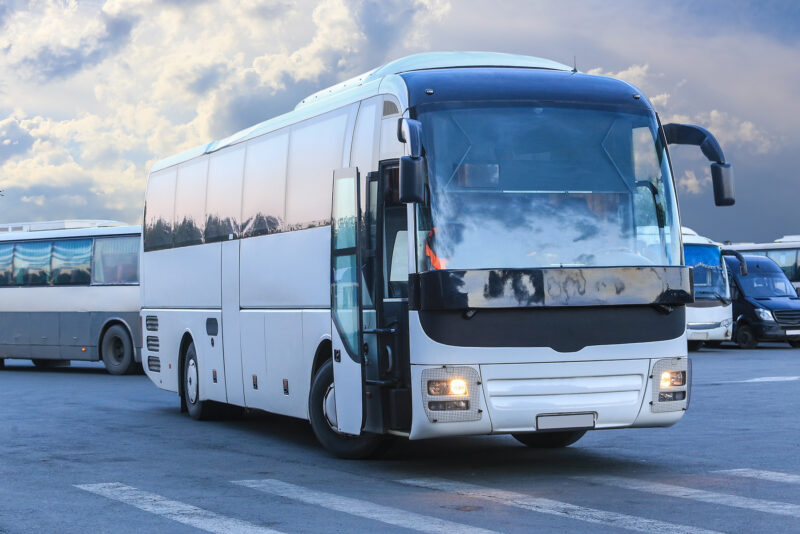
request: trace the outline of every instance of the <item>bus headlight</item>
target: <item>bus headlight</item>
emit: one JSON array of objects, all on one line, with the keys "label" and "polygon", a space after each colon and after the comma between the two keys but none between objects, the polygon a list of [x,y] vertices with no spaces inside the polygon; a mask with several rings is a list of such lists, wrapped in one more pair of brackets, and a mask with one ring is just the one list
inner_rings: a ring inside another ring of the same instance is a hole
[{"label": "bus headlight", "polygon": [[429,421],[436,423],[474,421],[481,419],[480,400],[480,379],[478,370],[472,367],[463,366],[457,367],[444,366],[442,367],[423,369],[422,374],[422,400],[424,409]]},{"label": "bus headlight", "polygon": [[686,384],[686,371],[665,371],[661,373],[660,384],[661,389],[666,389],[672,387],[678,386],[682,386]]},{"label": "bus headlight", "polygon": [[652,395],[650,403],[651,409],[654,413],[677,411],[686,409],[688,405],[690,381],[689,364],[688,358],[677,358],[659,359],[654,364],[651,376],[652,384]]}]

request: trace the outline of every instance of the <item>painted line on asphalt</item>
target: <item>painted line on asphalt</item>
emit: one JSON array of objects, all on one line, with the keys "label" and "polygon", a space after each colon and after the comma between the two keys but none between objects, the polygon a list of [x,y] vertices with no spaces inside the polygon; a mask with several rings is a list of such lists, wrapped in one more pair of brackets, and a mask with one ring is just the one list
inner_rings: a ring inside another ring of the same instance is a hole
[{"label": "painted line on asphalt", "polygon": [[209,532],[223,534],[282,534],[281,532],[249,523],[241,520],[217,514],[213,512],[180,502],[171,500],[156,494],[147,492],[119,483],[102,483],[96,484],[75,485],[79,489],[130,505],[144,511],[187,525]]},{"label": "painted line on asphalt", "polygon": [[800,376],[771,376],[769,377],[763,377],[748,379],[747,380],[733,381],[725,382],[728,383],[761,383],[778,382],[782,382],[795,381],[800,380]]},{"label": "painted line on asphalt", "polygon": [[370,519],[392,525],[419,531],[438,534],[466,533],[483,534],[498,534],[493,531],[423,515],[400,509],[381,505],[370,502],[319,491],[272,479],[231,481],[232,483],[267,493],[291,499],[360,517]]},{"label": "painted line on asphalt", "polygon": [[620,477],[604,476],[589,476],[587,477],[573,477],[579,480],[594,482],[599,484],[670,497],[682,498],[707,503],[721,505],[773,514],[800,518],[800,505],[781,502],[750,498],[674,485]]},{"label": "painted line on asphalt", "polygon": [[741,469],[719,470],[713,472],[720,474],[758,479],[774,482],[800,484],[800,475],[771,471],[743,468]]},{"label": "painted line on asphalt", "polygon": [[605,511],[515,492],[437,478],[412,479],[398,480],[402,484],[443,491],[477,499],[487,500],[499,504],[586,522],[641,532],[663,534],[711,534],[717,532],[701,528],[670,523],[615,512]]}]

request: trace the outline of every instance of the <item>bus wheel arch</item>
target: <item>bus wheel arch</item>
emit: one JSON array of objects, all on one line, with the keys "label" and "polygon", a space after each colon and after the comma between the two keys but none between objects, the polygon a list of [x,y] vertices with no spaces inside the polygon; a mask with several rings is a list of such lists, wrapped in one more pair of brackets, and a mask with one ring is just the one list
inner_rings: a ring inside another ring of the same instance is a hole
[{"label": "bus wheel arch", "polygon": [[332,358],[332,344],[330,338],[324,337],[319,344],[316,350],[313,361],[310,376],[310,383],[313,383],[314,378],[319,370],[326,361]]},{"label": "bus wheel arch", "polygon": [[177,369],[176,370],[178,374],[178,392],[180,400],[180,412],[183,413],[188,411],[188,409],[185,401],[184,370],[185,358],[189,347],[193,342],[193,338],[189,332],[185,332],[181,340],[179,348]]},{"label": "bus wheel arch", "polygon": [[136,368],[135,348],[131,331],[128,325],[120,319],[111,318],[103,326],[98,341],[98,356],[110,374],[115,375],[131,374]]}]

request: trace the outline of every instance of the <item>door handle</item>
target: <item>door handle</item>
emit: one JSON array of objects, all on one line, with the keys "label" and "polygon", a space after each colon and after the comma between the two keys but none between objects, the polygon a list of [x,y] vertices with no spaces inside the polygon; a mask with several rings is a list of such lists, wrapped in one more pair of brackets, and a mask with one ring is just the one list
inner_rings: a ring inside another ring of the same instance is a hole
[{"label": "door handle", "polygon": [[336,362],[340,362],[341,360],[341,352],[339,349],[335,349],[333,354],[335,363]]}]

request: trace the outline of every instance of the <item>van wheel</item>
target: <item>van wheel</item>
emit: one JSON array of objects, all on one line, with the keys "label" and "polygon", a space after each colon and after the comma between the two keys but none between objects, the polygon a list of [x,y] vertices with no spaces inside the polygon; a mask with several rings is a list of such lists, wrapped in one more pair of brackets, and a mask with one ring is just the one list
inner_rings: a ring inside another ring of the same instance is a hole
[{"label": "van wheel", "polygon": [[517,433],[511,434],[515,439],[529,447],[538,449],[555,448],[561,448],[566,447],[578,441],[587,431],[577,431],[530,433]]},{"label": "van wheel", "polygon": [[703,341],[698,341],[694,340],[696,341],[688,341],[687,346],[688,344],[688,350],[691,351],[696,351],[703,347],[704,343]]},{"label": "van wheel", "polygon": [[349,459],[358,459],[370,457],[381,450],[384,440],[382,435],[363,433],[359,436],[352,436],[344,434],[338,432],[336,424],[334,380],[333,379],[333,362],[329,359],[318,370],[313,380],[309,397],[309,417],[313,432],[325,449],[340,458]]},{"label": "van wheel", "polygon": [[752,329],[749,325],[743,324],[736,329],[735,340],[739,347],[745,349],[754,349],[758,346],[758,342]]},{"label": "van wheel", "polygon": [[[789,340],[788,342],[791,347],[796,348],[800,348],[800,340]],[[0,360],[0,368],[2,368],[2,365]]]},{"label": "van wheel", "polygon": [[133,344],[127,331],[121,324],[114,324],[104,334],[100,344],[101,356],[105,367],[110,374],[115,375],[122,375],[131,373],[136,365],[133,350]]},{"label": "van wheel", "polygon": [[196,350],[193,341],[188,346],[185,356],[182,374],[183,378],[182,399],[185,404],[189,416],[196,420],[207,420],[217,416],[216,404],[211,401],[201,401],[199,398],[199,373]]}]

